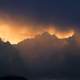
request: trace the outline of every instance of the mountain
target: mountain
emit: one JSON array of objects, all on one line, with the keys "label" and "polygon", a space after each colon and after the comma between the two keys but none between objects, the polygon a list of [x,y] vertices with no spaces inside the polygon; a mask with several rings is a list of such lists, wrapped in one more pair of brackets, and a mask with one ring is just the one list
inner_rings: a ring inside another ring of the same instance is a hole
[{"label": "mountain", "polygon": [[[33,54],[35,50],[36,51],[39,56],[39,52],[38,54],[39,51],[37,50],[44,51],[48,51],[46,50],[54,51],[62,49],[66,46],[67,46],[69,42],[69,45],[72,41],[71,38],[67,39],[58,39],[55,35],[51,35],[47,32],[44,33],[40,35],[37,35],[35,38],[31,39],[26,39],[18,43],[16,46],[17,49],[24,54],[26,54],[30,55],[26,52],[30,52],[28,53],[35,55]],[[32,53],[32,51],[33,51],[33,52]],[[30,56],[31,58],[31,55]],[[37,51],[38,51],[38,52],[37,52]]]},{"label": "mountain", "polygon": [[56,57],[55,56],[59,57],[58,56],[59,51],[63,49],[66,44],[67,46],[67,42],[64,38],[64,40],[60,40],[55,36],[53,34],[53,36],[46,32],[41,35],[37,35],[34,39],[27,39],[17,44],[16,48],[20,51],[24,59],[27,58],[25,59],[31,60],[31,58],[34,63],[34,60],[39,60],[40,58],[44,59],[45,55],[47,55],[45,56],[49,58],[49,56],[52,56],[53,55],[55,59]]},{"label": "mountain", "polygon": [[38,35],[33,39],[26,39],[23,41],[17,44],[16,47],[20,52],[21,55],[24,61],[26,67],[27,64],[27,69],[30,75],[33,76],[38,76],[36,77],[42,76],[57,77],[70,77],[74,76],[76,77],[80,76],[80,68],[79,70],[80,62],[80,46],[77,46],[76,39],[75,40],[75,35],[67,39],[59,39],[55,36],[54,35],[50,35],[50,34],[46,32],[40,35]]},{"label": "mountain", "polygon": [[0,76],[4,76],[15,75],[17,76],[18,74],[19,76],[22,75],[22,77],[24,73],[21,72],[24,72],[24,65],[22,59],[19,54],[19,51],[12,45],[8,42],[3,42],[0,38]]}]

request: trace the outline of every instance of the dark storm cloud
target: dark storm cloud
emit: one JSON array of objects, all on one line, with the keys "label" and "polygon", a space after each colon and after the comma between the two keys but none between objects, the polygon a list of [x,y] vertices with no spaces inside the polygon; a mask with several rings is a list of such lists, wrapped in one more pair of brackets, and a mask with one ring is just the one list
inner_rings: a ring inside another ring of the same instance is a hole
[{"label": "dark storm cloud", "polygon": [[16,16],[20,16],[18,15],[25,17],[23,18],[27,18],[27,16],[29,20],[29,18],[33,21],[34,21],[39,24],[47,24],[45,25],[50,24],[55,24],[60,26],[61,27],[63,26],[64,29],[64,26],[72,26],[72,25],[76,26],[80,26],[80,3],[79,5],[80,1],[78,0],[64,0],[66,1],[62,0],[45,0],[47,1],[43,0],[6,0],[8,1],[3,0],[1,1],[0,2],[0,9],[3,10],[8,11],[9,13],[14,15],[15,14]]}]

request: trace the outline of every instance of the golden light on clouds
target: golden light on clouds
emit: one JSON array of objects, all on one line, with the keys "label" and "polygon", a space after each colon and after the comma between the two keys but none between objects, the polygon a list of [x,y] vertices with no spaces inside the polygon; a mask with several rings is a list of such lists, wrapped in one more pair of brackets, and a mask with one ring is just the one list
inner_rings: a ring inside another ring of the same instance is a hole
[{"label": "golden light on clouds", "polygon": [[[8,25],[3,25],[5,24],[1,25],[0,26],[0,37],[5,41],[9,41],[13,44],[15,44],[27,38],[33,38],[36,34],[37,36],[37,32],[31,31],[25,27],[20,27],[22,28],[16,27],[11,27]],[[51,30],[47,31],[48,32],[52,35],[54,34],[57,38],[61,39],[68,38],[74,35],[74,32],[73,31],[67,32],[55,32],[55,30],[53,30],[49,29]],[[50,33],[50,31],[51,31],[51,32]]]},{"label": "golden light on clouds", "polygon": [[16,44],[21,41],[28,38],[34,38],[36,35],[41,34],[46,31],[47,32],[52,35],[55,35],[58,39],[62,39],[72,37],[74,35],[74,31],[73,30],[65,31],[61,31],[57,30],[54,26],[50,27],[47,27],[47,28],[43,26],[44,27],[40,27],[38,26],[37,30],[31,23],[30,25],[25,23],[24,24],[20,22],[18,23],[14,21],[10,20],[12,19],[8,20],[2,19],[4,20],[0,20],[0,37],[1,37],[3,41],[8,41],[12,44]]},{"label": "golden light on clouds", "polygon": [[75,33],[75,31],[74,30],[62,31],[58,30],[54,28],[49,28],[48,31],[48,33],[52,34],[50,35],[55,35],[58,39],[62,39],[72,37]]},{"label": "golden light on clouds", "polygon": [[47,32],[51,35],[57,34],[56,33],[56,29],[51,27],[47,29]]},{"label": "golden light on clouds", "polygon": [[73,36],[75,33],[73,30],[71,30],[67,32],[57,32],[55,35],[60,39],[68,38]]},{"label": "golden light on clouds", "polygon": [[32,38],[33,37],[31,33],[28,29],[24,27],[20,27],[20,28],[12,25],[12,28],[11,25],[7,24],[3,23],[5,24],[0,24],[0,36],[2,39],[2,40],[6,42],[7,41],[8,41],[13,44],[15,44],[27,38]]}]

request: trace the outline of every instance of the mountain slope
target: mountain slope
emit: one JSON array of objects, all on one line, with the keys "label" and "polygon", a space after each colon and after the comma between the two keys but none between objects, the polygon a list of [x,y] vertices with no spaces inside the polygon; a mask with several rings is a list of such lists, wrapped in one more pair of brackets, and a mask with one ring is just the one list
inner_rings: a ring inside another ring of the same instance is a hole
[{"label": "mountain slope", "polygon": [[59,76],[57,77],[62,76],[69,76],[67,77],[74,75],[74,76],[78,76],[80,74],[80,70],[78,66],[80,66],[80,62],[79,64],[80,58],[80,46],[77,46],[77,45],[76,41],[75,36],[73,36],[67,39],[59,39],[53,35],[50,35],[50,34],[46,32],[41,35],[36,36],[34,39],[27,39],[17,44],[16,48],[19,50],[21,55],[22,55],[25,65],[28,65],[27,68],[29,72],[30,75],[35,76],[55,76],[53,77]]},{"label": "mountain slope", "polygon": [[17,49],[12,45],[8,42],[3,42],[1,39],[0,42],[0,76],[14,75],[19,75],[24,74],[20,72],[22,72],[21,69],[23,70],[24,68],[24,66],[21,58]]}]

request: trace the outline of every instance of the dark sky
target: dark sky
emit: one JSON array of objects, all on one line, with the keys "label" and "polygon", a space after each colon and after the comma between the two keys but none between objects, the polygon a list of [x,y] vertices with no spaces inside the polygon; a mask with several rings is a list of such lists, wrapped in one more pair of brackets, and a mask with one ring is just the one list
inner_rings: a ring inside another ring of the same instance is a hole
[{"label": "dark sky", "polygon": [[26,20],[27,18],[32,20],[33,21],[37,22],[38,23],[53,24],[55,24],[63,26],[71,25],[75,25],[79,27],[80,25],[80,0],[0,0],[0,10],[3,11],[7,12],[12,15],[19,16],[23,16]]}]

